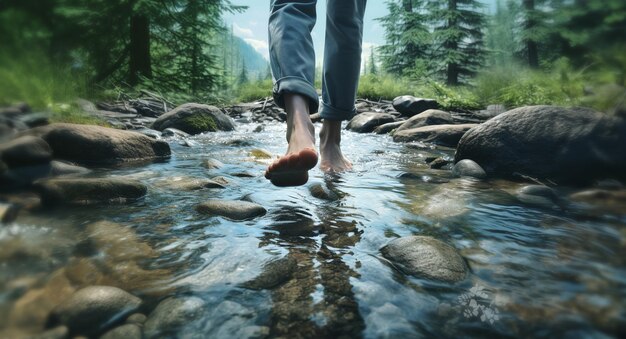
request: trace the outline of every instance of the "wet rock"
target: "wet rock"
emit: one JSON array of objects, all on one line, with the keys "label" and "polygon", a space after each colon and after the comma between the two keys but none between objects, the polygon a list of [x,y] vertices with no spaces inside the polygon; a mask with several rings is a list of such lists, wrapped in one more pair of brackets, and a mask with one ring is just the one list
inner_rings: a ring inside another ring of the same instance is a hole
[{"label": "wet rock", "polygon": [[134,130],[137,132],[147,136],[153,139],[157,140],[161,139],[162,136],[162,132],[147,128],[140,128],[142,129]]},{"label": "wet rock", "polygon": [[208,159],[204,161],[203,162],[203,167],[207,168],[208,169],[219,169],[225,166],[224,165],[221,161],[220,161],[216,159]]},{"label": "wet rock", "polygon": [[386,123],[376,127],[373,132],[377,134],[386,134],[391,132],[404,123],[404,121],[396,121],[392,122]]},{"label": "wet rock", "polygon": [[230,131],[235,129],[234,125],[231,119],[218,108],[214,106],[194,103],[188,103],[177,107],[171,111],[162,115],[153,123],[152,127],[157,130],[163,130],[167,128],[175,128],[190,134],[197,134],[205,132],[222,131]]},{"label": "wet rock", "polygon": [[31,337],[28,339],[65,339],[69,337],[69,329],[65,326],[58,326],[54,328],[46,331],[40,334]]},{"label": "wet rock", "polygon": [[43,205],[66,204],[87,204],[110,203],[114,202],[123,203],[141,198],[146,194],[147,190],[146,186],[136,181],[113,178],[57,178],[53,179],[46,179],[35,182],[34,187],[40,193]]},{"label": "wet rock", "polygon": [[571,183],[582,184],[606,177],[626,178],[626,153],[623,148],[626,143],[626,122],[622,119],[601,114],[587,108],[567,108],[552,106],[527,106],[508,111],[468,131],[460,141],[454,160],[471,159],[481,164],[487,173],[500,176],[512,176],[517,173],[541,179],[546,178],[558,183]]},{"label": "wet rock", "polygon": [[184,177],[171,177],[165,178],[156,182],[155,186],[160,188],[164,188],[177,191],[191,191],[204,189],[209,188],[225,188],[225,186],[215,181],[208,179],[204,178]]},{"label": "wet rock", "polygon": [[439,110],[434,109],[430,109],[423,112],[413,116],[407,120],[403,122],[403,124],[396,129],[396,132],[399,132],[403,130],[407,130],[425,126],[436,125],[446,125],[455,124],[451,114],[447,112]]},{"label": "wet rock", "polygon": [[474,161],[469,159],[463,159],[455,164],[451,172],[456,176],[461,177],[472,177],[480,179],[484,179],[488,176],[481,166]]},{"label": "wet rock", "polygon": [[292,257],[288,256],[283,258],[269,262],[263,268],[260,274],[252,280],[242,284],[242,287],[255,290],[270,289],[275,287],[289,280],[294,272],[297,268],[297,261]]},{"label": "wet rock", "polygon": [[178,129],[174,128],[166,128],[162,131],[161,135],[164,137],[178,137],[185,138],[189,136],[190,136],[190,134]]},{"label": "wet rock", "polygon": [[269,159],[273,158],[273,154],[272,153],[268,151],[263,149],[257,148],[258,149],[254,149],[249,152],[249,155],[255,158],[262,159]]},{"label": "wet rock", "polygon": [[149,316],[144,326],[144,334],[147,339],[154,338],[161,338],[170,336],[174,336],[179,332],[180,328],[201,317],[206,312],[205,303],[202,299],[195,297],[177,298],[171,297],[162,301]]},{"label": "wet rock", "polygon": [[50,113],[41,112],[39,113],[33,113],[25,114],[17,118],[22,123],[31,128],[48,125],[51,122],[49,121]]},{"label": "wet rock", "polygon": [[316,183],[309,186],[309,190],[312,196],[323,200],[334,201],[340,199],[340,196],[335,192],[329,189],[325,186],[319,183]]},{"label": "wet rock", "polygon": [[15,220],[18,214],[19,209],[17,205],[12,204],[2,203],[0,201],[0,223],[9,223]]},{"label": "wet rock", "polygon": [[435,100],[431,99],[418,98],[408,95],[396,97],[393,101],[393,108],[405,116],[413,116],[421,113],[429,109],[435,109],[439,108],[439,104]]},{"label": "wet rock", "polygon": [[439,157],[429,162],[429,167],[432,169],[440,169],[449,164],[450,162],[441,157]]},{"label": "wet rock", "polygon": [[449,245],[434,238],[426,236],[408,236],[393,240],[381,249],[382,254],[404,272],[411,275],[448,282],[456,282],[462,280],[466,277],[468,270],[464,260],[456,250]]},{"label": "wet rock", "polygon": [[30,135],[39,136],[49,144],[53,151],[55,158],[87,164],[114,164],[132,161],[151,159],[170,156],[170,147],[166,142],[154,140],[140,133],[120,130],[97,126],[69,124],[52,124],[47,126],[40,127],[24,132]]},{"label": "wet rock", "polygon": [[626,215],[626,190],[617,190],[595,189],[576,192],[568,197],[573,201],[586,204],[600,211],[622,215]]},{"label": "wet rock", "polygon": [[267,212],[265,208],[258,204],[246,201],[236,200],[222,200],[212,199],[197,206],[196,210],[201,213],[209,215],[216,215],[226,217],[235,220],[241,220],[252,219],[263,215]]},{"label": "wet rock", "polygon": [[145,323],[147,319],[147,316],[141,313],[136,313],[131,315],[126,319],[126,323],[131,324],[136,324],[141,325]]},{"label": "wet rock", "polygon": [[253,131],[253,133],[259,133],[263,131],[264,129],[264,125],[261,124],[257,126]]},{"label": "wet rock", "polygon": [[100,336],[100,339],[142,339],[142,330],[140,326],[136,324],[124,324],[106,332],[104,335]]},{"label": "wet rock", "polygon": [[89,241],[97,253],[113,263],[133,261],[137,261],[156,258],[157,254],[149,245],[139,239],[136,233],[129,227],[107,221],[99,221],[86,226],[85,232]]},{"label": "wet rock", "polygon": [[395,119],[393,115],[385,113],[366,112],[358,114],[352,118],[346,127],[346,129],[359,133],[368,133],[373,131],[377,127],[383,124],[393,122]]},{"label": "wet rock", "polygon": [[109,286],[89,286],[77,291],[56,307],[55,307],[50,316],[50,322],[54,324],[62,324],[68,327],[72,334],[80,334],[90,336],[96,335],[122,321],[129,314],[137,310],[142,303],[140,299],[118,288]]},{"label": "wet rock", "polygon": [[517,191],[516,195],[517,199],[526,204],[542,207],[549,208],[555,207],[559,202],[559,198],[555,190],[547,186],[541,185],[529,185],[523,187]]},{"label": "wet rock", "polygon": [[52,158],[52,150],[48,144],[41,138],[33,136],[22,136],[3,144],[0,144],[0,155],[3,162],[9,167],[13,167],[48,163]]},{"label": "wet rock", "polygon": [[256,174],[246,171],[242,172],[238,172],[229,174],[235,177],[246,178],[253,178],[257,176]]},{"label": "wet rock", "polygon": [[45,164],[29,166],[22,166],[13,168],[1,174],[0,175],[0,182],[3,186],[3,188],[10,189],[26,187],[30,185],[35,181],[39,179],[51,177],[81,175],[91,171],[86,168],[54,160],[49,163]]},{"label": "wet rock", "polygon": [[462,136],[469,130],[478,125],[474,124],[463,124],[449,125],[438,125],[426,126],[394,132],[393,140],[397,142],[408,142],[415,141],[430,142],[438,145],[452,147],[456,147]]}]

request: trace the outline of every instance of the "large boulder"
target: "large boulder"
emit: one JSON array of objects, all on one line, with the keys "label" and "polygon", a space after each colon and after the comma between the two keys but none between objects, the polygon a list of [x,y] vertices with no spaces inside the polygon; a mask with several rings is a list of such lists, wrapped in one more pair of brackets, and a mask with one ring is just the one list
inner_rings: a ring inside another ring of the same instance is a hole
[{"label": "large boulder", "polygon": [[231,119],[218,108],[214,106],[192,103],[188,103],[180,106],[161,116],[153,123],[152,128],[161,131],[167,128],[174,128],[190,134],[197,134],[205,132],[222,131],[230,131],[235,129],[234,125]]},{"label": "large boulder", "polygon": [[383,124],[395,121],[394,120],[394,116],[390,114],[386,113],[368,112],[364,112],[366,113],[361,113],[352,118],[346,127],[346,129],[356,132],[361,133],[368,133],[373,131],[377,127]]},{"label": "large boulder", "polygon": [[381,249],[383,256],[392,262],[406,274],[437,280],[449,282],[456,282],[464,279],[467,274],[468,270],[467,266],[464,260],[454,248],[447,244],[434,238],[426,236],[408,236],[393,240]]},{"label": "large boulder", "polygon": [[65,204],[76,204],[85,205],[102,203],[123,202],[131,201],[142,197],[146,194],[147,190],[146,186],[136,181],[112,178],[58,178],[56,179],[46,179],[35,182],[34,187],[41,195],[42,203],[46,205]]},{"label": "large boulder", "polygon": [[404,96],[399,96],[394,99],[392,104],[395,110],[399,112],[405,116],[413,116],[421,113],[429,109],[436,109],[440,107],[436,100],[431,99],[417,98],[412,96],[406,95]]},{"label": "large boulder", "polygon": [[489,175],[511,176],[516,173],[538,178],[546,178],[556,182],[587,183],[599,178],[607,177],[626,178],[626,122],[622,119],[604,115],[587,108],[567,108],[551,106],[529,106],[515,109],[500,115],[468,131],[459,142],[454,162],[464,159],[472,159],[482,166]]},{"label": "large boulder", "polygon": [[451,124],[455,124],[451,114],[447,112],[433,109],[429,109],[410,118],[397,128],[394,133],[404,130],[412,129],[425,126],[434,125]]},{"label": "large boulder", "polygon": [[3,144],[0,144],[0,156],[3,162],[10,167],[48,163],[52,158],[52,150],[48,144],[43,139],[33,136],[22,136]]},{"label": "large boulder", "polygon": [[104,330],[118,323],[122,322],[125,317],[138,309],[142,302],[140,299],[118,288],[109,286],[90,286],[77,291],[53,310],[50,316],[50,324],[62,324],[68,327],[71,333],[92,336],[100,333]]},{"label": "large boulder", "polygon": [[55,158],[87,164],[116,164],[125,162],[150,159],[169,156],[171,150],[166,142],[158,141],[139,133],[108,128],[99,126],[59,123],[35,128],[24,133],[31,135],[39,136],[49,144],[52,149]]},{"label": "large boulder", "polygon": [[450,147],[456,147],[459,141],[466,132],[477,125],[475,124],[460,124],[454,125],[446,124],[444,125],[436,125],[426,126],[394,132],[393,136],[393,140],[397,142],[408,142],[415,141],[430,142],[438,145]]}]

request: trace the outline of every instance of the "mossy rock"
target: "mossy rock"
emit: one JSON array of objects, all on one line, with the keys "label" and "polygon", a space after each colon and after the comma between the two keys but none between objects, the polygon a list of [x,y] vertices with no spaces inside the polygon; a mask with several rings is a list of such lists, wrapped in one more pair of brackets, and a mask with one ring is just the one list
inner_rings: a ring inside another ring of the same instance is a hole
[{"label": "mossy rock", "polygon": [[167,128],[173,128],[178,129],[190,134],[197,134],[205,132],[224,131],[230,131],[234,129],[234,125],[231,119],[214,106],[192,103],[188,103],[180,106],[165,114],[160,117],[153,123],[152,128],[161,131]]}]

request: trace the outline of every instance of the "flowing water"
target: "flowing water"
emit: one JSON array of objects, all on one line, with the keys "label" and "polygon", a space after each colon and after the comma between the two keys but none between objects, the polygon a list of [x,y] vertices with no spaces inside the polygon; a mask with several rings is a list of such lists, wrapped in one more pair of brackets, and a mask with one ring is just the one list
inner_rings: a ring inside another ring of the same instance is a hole
[{"label": "flowing water", "polygon": [[[268,123],[263,132],[253,133],[256,124],[240,124],[237,131],[212,133],[192,137],[193,147],[186,147],[171,139],[173,157],[166,161],[141,166],[96,170],[90,176],[120,176],[137,179],[149,186],[147,197],[126,205],[45,209],[21,214],[15,223],[0,228],[0,329],[24,325],[15,314],[36,313],[38,308],[23,309],[29,295],[46,308],[63,289],[51,284],[57,272],[65,272],[74,287],[108,282],[143,298],[146,314],[165,296],[196,296],[206,303],[205,311],[176,330],[180,337],[252,337],[274,336],[297,337],[409,337],[560,336],[585,337],[624,336],[626,320],[626,216],[573,207],[541,208],[524,205],[511,195],[522,183],[453,178],[448,170],[431,170],[423,159],[433,155],[451,158],[454,150],[415,144],[394,143],[389,136],[344,132],[345,155],[354,162],[355,171],[331,177],[313,169],[307,186],[277,189],[261,176],[270,159],[255,159],[249,152],[260,147],[278,155],[285,151],[284,124]],[[471,269],[467,279],[457,283],[443,283],[403,274],[381,256],[379,249],[396,237],[415,234],[432,236],[457,248]],[[267,208],[268,214],[245,222],[198,214],[193,207],[210,198],[251,200]],[[210,178],[220,175],[231,181],[226,188],[184,192],[167,186],[182,177]],[[278,282],[267,288],[246,288],[246,284],[270,268],[269,262],[287,263],[270,273]],[[225,163],[224,168],[208,170],[200,164],[211,157]],[[88,225],[103,220],[112,222],[99,228],[100,235],[88,232]],[[280,269],[294,262],[295,269]]]}]

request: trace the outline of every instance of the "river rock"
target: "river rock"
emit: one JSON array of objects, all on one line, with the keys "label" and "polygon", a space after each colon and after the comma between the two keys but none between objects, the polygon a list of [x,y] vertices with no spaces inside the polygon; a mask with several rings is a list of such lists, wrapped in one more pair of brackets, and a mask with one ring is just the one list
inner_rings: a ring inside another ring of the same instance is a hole
[{"label": "river rock", "polygon": [[19,209],[16,205],[8,203],[4,203],[0,202],[0,223],[9,223],[15,220],[17,216]]},{"label": "river rock", "polygon": [[211,215],[217,215],[236,220],[242,220],[251,219],[263,215],[267,212],[265,208],[255,203],[239,200],[224,200],[212,199],[197,206],[196,210],[201,213]]},{"label": "river rock", "polygon": [[450,162],[441,157],[438,157],[429,162],[429,167],[432,169],[440,169],[445,166],[449,164]]},{"label": "river rock", "polygon": [[189,297],[181,298],[171,297],[162,301],[149,316],[144,326],[144,334],[147,339],[174,336],[178,333],[180,328],[201,317],[204,312],[206,312],[205,303],[202,299],[195,297]]},{"label": "river rock", "polygon": [[448,282],[456,282],[462,280],[466,277],[468,270],[464,260],[458,252],[452,247],[434,238],[426,236],[408,236],[393,240],[381,249],[381,251],[385,258],[391,261],[404,272],[411,275]]},{"label": "river rock", "polygon": [[430,99],[418,98],[408,95],[396,97],[393,101],[393,108],[405,116],[413,116],[421,113],[429,109],[436,109],[440,107],[436,100]]},{"label": "river rock", "polygon": [[24,133],[31,135],[39,136],[47,142],[52,149],[55,158],[87,164],[114,164],[132,161],[151,159],[170,156],[170,147],[166,142],[158,141],[137,132],[125,131],[98,126],[59,123],[32,129]]},{"label": "river rock", "polygon": [[508,111],[468,131],[460,141],[454,160],[471,159],[481,164],[487,173],[507,177],[517,173],[537,178],[546,178],[559,183],[587,183],[597,179],[610,177],[619,178],[626,178],[626,153],[624,149],[626,142],[626,122],[622,119],[601,114],[586,108],[567,108],[552,106],[526,106]]},{"label": "river rock", "polygon": [[373,132],[377,134],[386,134],[391,132],[404,123],[404,121],[393,121],[395,122],[391,122],[383,124],[375,128]]},{"label": "river rock", "polygon": [[138,309],[142,302],[140,299],[118,288],[109,286],[90,286],[79,290],[73,294],[54,309],[51,313],[50,318],[50,322],[56,324],[62,324],[68,327],[72,334],[80,334],[90,336],[96,335],[106,329],[114,325],[123,321],[126,316]]},{"label": "river rock", "polygon": [[361,113],[353,117],[347,125],[346,129],[359,133],[367,133],[371,132],[378,126],[386,123],[393,122],[395,119],[393,115],[385,113],[367,112]]},{"label": "river rock", "polygon": [[312,196],[317,198],[320,199],[330,201],[335,201],[340,199],[340,197],[335,191],[331,190],[327,187],[326,186],[319,183],[315,183],[309,186],[309,190]]},{"label": "river rock", "polygon": [[208,159],[203,162],[203,167],[207,168],[208,169],[219,169],[225,166],[224,165],[220,160],[214,159],[210,158],[212,159]]},{"label": "river rock", "polygon": [[242,284],[243,287],[256,290],[267,289],[273,288],[289,280],[298,267],[297,262],[291,255],[286,257],[272,261],[264,265],[262,272],[252,280]]},{"label": "river rock", "polygon": [[430,142],[438,145],[452,147],[456,147],[462,136],[469,130],[478,125],[474,124],[460,124],[452,125],[447,124],[443,125],[436,125],[426,126],[394,132],[393,140],[397,142],[408,142],[415,141]]},{"label": "river rock", "polygon": [[15,167],[0,174],[0,184],[2,184],[3,188],[10,189],[20,188],[29,186],[35,181],[39,179],[51,177],[81,175],[91,171],[86,168],[54,160],[48,163],[37,165]]},{"label": "river rock", "polygon": [[455,124],[451,114],[447,112],[439,110],[434,109],[430,109],[423,112],[413,116],[407,120],[400,126],[396,129],[396,133],[405,130],[412,129],[425,126],[434,125]]},{"label": "river rock", "polygon": [[141,128],[134,131],[145,135],[151,138],[156,140],[161,139],[162,135],[162,132],[147,128]]},{"label": "river rock", "polygon": [[577,192],[572,194],[568,197],[573,201],[586,204],[600,211],[622,215],[626,215],[626,190],[622,189],[618,190],[594,189]]},{"label": "river rock", "polygon": [[58,326],[54,328],[47,330],[44,332],[34,336],[28,338],[31,339],[65,339],[69,337],[69,329],[65,326]]},{"label": "river rock", "polygon": [[484,179],[488,176],[482,167],[474,161],[469,159],[463,159],[455,164],[452,170],[453,174],[458,177],[472,177],[480,179]]},{"label": "river rock", "polygon": [[66,204],[87,204],[108,203],[115,202],[122,203],[140,198],[146,194],[147,190],[146,186],[136,181],[114,178],[55,178],[53,179],[46,179],[35,182],[34,187],[40,193],[43,205]]},{"label": "river rock", "polygon": [[177,107],[171,111],[162,115],[153,123],[152,127],[157,130],[161,131],[167,128],[175,128],[190,134],[197,134],[205,132],[222,131],[230,131],[235,129],[234,125],[231,119],[218,108],[214,106],[194,103],[188,103]]},{"label": "river rock", "polygon": [[48,144],[41,138],[33,136],[22,136],[3,144],[0,144],[0,155],[3,162],[10,167],[48,163],[52,158],[52,150]]},{"label": "river rock", "polygon": [[558,204],[559,198],[555,190],[547,186],[541,185],[527,185],[518,190],[516,194],[517,199],[526,204],[547,208],[551,208]]},{"label": "river rock", "polygon": [[190,134],[175,128],[166,128],[162,131],[161,135],[164,137],[179,137],[184,138],[190,136]]},{"label": "river rock", "polygon": [[142,330],[140,326],[136,324],[124,324],[106,332],[104,335],[100,336],[100,339],[142,339]]},{"label": "river rock", "polygon": [[225,188],[225,186],[217,182],[210,179],[205,178],[183,177],[171,177],[165,178],[156,182],[155,186],[160,188],[164,188],[177,191],[192,191],[199,190],[207,188]]},{"label": "river rock", "polygon": [[126,323],[129,324],[136,324],[141,325],[145,323],[147,319],[147,316],[141,313],[136,313],[131,315],[126,319]]}]

